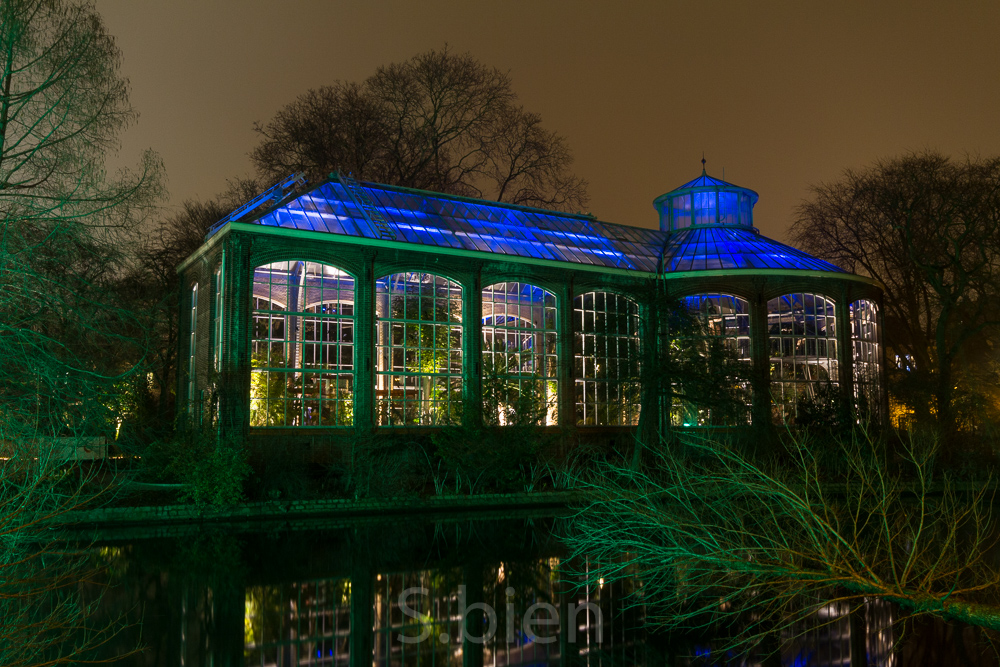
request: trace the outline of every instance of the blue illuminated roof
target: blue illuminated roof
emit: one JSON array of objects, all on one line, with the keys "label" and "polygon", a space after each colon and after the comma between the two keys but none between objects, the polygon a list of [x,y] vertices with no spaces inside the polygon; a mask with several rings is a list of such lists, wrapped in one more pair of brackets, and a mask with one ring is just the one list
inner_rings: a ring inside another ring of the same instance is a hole
[{"label": "blue illuminated roof", "polygon": [[[694,227],[674,233],[602,222],[587,215],[575,215],[369,183],[359,185],[395,233],[394,242],[653,273],[659,271],[662,252],[664,269],[669,272],[721,269],[786,269],[842,272],[838,267],[761,236],[751,228]],[[330,180],[264,213],[246,212],[239,221],[231,215],[226,221],[247,222],[262,225],[370,239],[374,245],[388,242],[342,180]]]},{"label": "blue illuminated roof", "polygon": [[804,270],[845,273],[841,268],[794,248],[759,235],[756,230],[736,227],[699,227],[695,226],[670,234],[664,253],[663,271],[667,273],[693,271],[736,269],[777,269]]},{"label": "blue illuminated roof", "polygon": [[749,188],[745,188],[740,185],[735,185],[709,175],[702,169],[701,176],[665,194],[659,196],[664,197],[675,194],[683,190],[693,190],[699,188],[710,188],[718,190],[729,190],[749,193],[755,205],[761,196]]}]

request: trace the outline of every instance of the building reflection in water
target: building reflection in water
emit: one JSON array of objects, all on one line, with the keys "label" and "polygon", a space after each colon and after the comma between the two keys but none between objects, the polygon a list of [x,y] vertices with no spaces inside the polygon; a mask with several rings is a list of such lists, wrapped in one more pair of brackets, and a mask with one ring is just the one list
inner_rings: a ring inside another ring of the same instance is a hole
[{"label": "building reflection in water", "polygon": [[247,665],[348,665],[350,654],[350,616],[351,582],[346,579],[333,579],[262,586],[250,586],[246,588],[244,625],[245,629],[244,646]]},{"label": "building reflection in water", "polygon": [[[652,656],[643,649],[651,639],[644,630],[643,607],[627,600],[620,585],[581,586],[581,578],[561,569],[558,557],[523,563],[504,563],[482,566],[377,574],[374,582],[357,587],[367,592],[373,619],[370,638],[354,638],[370,658],[351,663],[351,581],[344,579],[249,587],[246,596],[246,664],[264,667],[299,665],[353,665],[397,666],[478,665],[498,667],[524,665],[611,665]],[[782,631],[782,664],[796,667],[850,665],[852,624],[849,605],[835,603],[819,607],[807,620]],[[859,610],[868,665],[894,666],[891,606],[871,600]],[[694,641],[676,664],[761,664],[753,659],[741,662]]]},{"label": "building reflection in water", "polygon": [[[335,527],[310,525],[233,533],[224,527],[216,531],[194,527],[191,535],[168,539],[124,540],[100,550],[115,583],[100,601],[104,618],[127,618],[127,624],[106,646],[107,658],[144,646],[144,650],[119,664],[142,666],[213,665],[386,667],[423,666],[501,667],[523,665],[589,667],[761,664],[757,659],[741,662],[714,647],[726,645],[717,635],[700,631],[665,633],[645,625],[646,611],[637,579],[604,583],[591,564],[564,561],[551,516],[519,519],[415,520],[405,524],[339,523]],[[891,608],[871,602],[852,615],[845,605],[817,604],[817,612],[782,635],[782,665],[850,665],[852,652],[867,654],[868,665],[893,665]]]},{"label": "building reflection in water", "polygon": [[[385,572],[355,584],[347,578],[248,587],[246,591],[245,656],[247,665],[274,666],[299,665],[348,665],[407,666],[461,665],[506,666],[552,664],[605,665],[635,653],[636,644],[644,638],[641,608],[625,602],[621,585],[584,586],[581,577],[561,569],[557,556],[525,562],[505,562],[403,572]],[[368,637],[356,623],[352,634],[352,613],[371,609],[372,626]],[[352,644],[371,656],[351,662]]]}]

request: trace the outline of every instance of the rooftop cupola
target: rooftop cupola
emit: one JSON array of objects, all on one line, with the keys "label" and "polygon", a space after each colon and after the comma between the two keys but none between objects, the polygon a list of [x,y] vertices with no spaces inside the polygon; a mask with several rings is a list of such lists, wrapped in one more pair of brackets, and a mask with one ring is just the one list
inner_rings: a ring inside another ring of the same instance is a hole
[{"label": "rooftop cupola", "polygon": [[752,210],[759,197],[756,192],[709,176],[705,170],[703,158],[703,171],[701,176],[671,191],[656,198],[653,203],[660,215],[660,229],[664,231],[674,231],[696,226],[734,226],[748,228],[753,228]]}]

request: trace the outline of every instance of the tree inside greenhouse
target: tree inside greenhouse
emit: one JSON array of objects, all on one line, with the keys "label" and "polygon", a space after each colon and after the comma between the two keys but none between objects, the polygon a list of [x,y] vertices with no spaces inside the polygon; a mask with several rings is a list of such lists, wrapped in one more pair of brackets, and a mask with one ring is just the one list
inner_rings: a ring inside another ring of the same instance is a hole
[{"label": "tree inside greenhouse", "polygon": [[377,360],[377,397],[378,423],[385,425],[445,425],[460,423],[463,408],[462,387],[462,343],[463,321],[461,289],[457,284],[443,277],[426,273],[400,273],[384,277],[376,282]]}]

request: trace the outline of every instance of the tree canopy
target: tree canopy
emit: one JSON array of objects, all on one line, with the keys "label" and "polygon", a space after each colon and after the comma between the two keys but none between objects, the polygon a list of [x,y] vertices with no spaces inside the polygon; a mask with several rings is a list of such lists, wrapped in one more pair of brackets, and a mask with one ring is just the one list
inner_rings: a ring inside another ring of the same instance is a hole
[{"label": "tree canopy", "polygon": [[58,430],[66,427],[65,407],[96,396],[84,387],[102,374],[113,375],[122,370],[124,348],[142,344],[127,331],[131,317],[109,299],[107,289],[127,259],[128,236],[142,220],[160,192],[157,157],[147,153],[137,171],[109,177],[104,170],[106,152],[117,148],[119,134],[135,116],[127,98],[127,82],[119,73],[121,55],[90,4],[64,3],[53,0],[3,0],[0,4],[0,226],[0,348],[6,362],[1,377],[5,419],[16,419],[17,428]]},{"label": "tree canopy", "polygon": [[47,523],[88,500],[83,478],[66,477],[59,467],[68,451],[76,453],[80,438],[114,435],[114,419],[120,411],[121,383],[136,375],[134,362],[144,354],[144,334],[135,329],[133,316],[115,302],[113,289],[126,263],[133,233],[160,195],[159,162],[148,152],[136,171],[107,176],[104,157],[118,146],[118,135],[135,117],[120,70],[121,54],[90,3],[53,0],[0,0],[0,358],[0,543],[0,626],[0,664],[75,664],[99,638],[85,628],[88,606],[77,585],[91,571],[84,554],[54,544]]},{"label": "tree canopy", "polygon": [[[988,341],[1000,323],[1000,158],[968,158],[956,160],[932,151],[879,161],[864,171],[846,170],[841,180],[813,187],[813,199],[801,205],[791,235],[797,245],[846,269],[875,278],[885,286],[884,315],[893,398],[908,405],[923,421],[935,421],[946,432],[952,432],[963,420],[961,406],[996,383],[981,377],[989,370]],[[982,401],[972,402],[972,413],[981,411]]]},{"label": "tree canopy", "polygon": [[308,91],[280,110],[271,121],[254,125],[262,140],[250,156],[262,177],[272,181],[301,170],[312,180],[321,180],[332,171],[353,172],[356,178],[426,190],[568,211],[579,210],[587,204],[587,183],[570,172],[573,158],[563,137],[543,127],[540,116],[520,107],[507,74],[478,62],[469,54],[457,55],[446,49],[420,54],[404,62],[382,66],[364,82],[341,82]]}]

